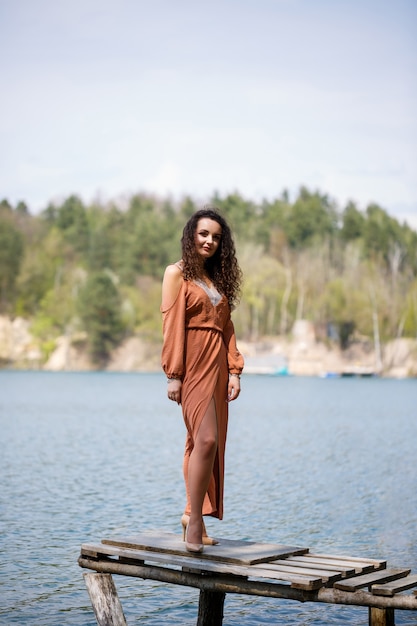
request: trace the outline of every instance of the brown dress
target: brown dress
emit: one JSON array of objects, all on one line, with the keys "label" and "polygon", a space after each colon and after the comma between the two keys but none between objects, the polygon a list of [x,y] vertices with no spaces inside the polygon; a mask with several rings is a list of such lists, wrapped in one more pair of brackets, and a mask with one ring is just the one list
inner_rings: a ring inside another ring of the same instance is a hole
[{"label": "brown dress", "polygon": [[203,288],[194,282],[183,280],[179,293],[174,303],[167,310],[162,309],[164,342],[162,353],[162,367],[168,377],[180,378],[183,382],[181,396],[182,411],[187,431],[183,464],[187,501],[185,512],[190,515],[190,503],[188,485],[188,461],[194,445],[194,439],[212,398],[215,403],[218,431],[218,446],[213,471],[208,490],[203,503],[203,515],[211,515],[222,520],[223,514],[224,463],[228,416],[227,390],[229,373],[241,374],[244,363],[243,358],[237,348],[234,328],[230,315],[230,308],[226,297],[222,296],[217,305],[213,304],[209,296]]}]

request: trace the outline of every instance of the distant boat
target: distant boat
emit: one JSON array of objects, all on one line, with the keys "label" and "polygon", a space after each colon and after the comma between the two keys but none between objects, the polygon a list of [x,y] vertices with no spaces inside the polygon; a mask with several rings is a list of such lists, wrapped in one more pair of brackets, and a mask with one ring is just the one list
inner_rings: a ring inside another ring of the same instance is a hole
[{"label": "distant boat", "polygon": [[373,368],[359,367],[353,367],[355,368],[346,369],[340,372],[325,372],[320,375],[321,378],[329,378],[352,377],[374,377],[378,376],[377,372]]},{"label": "distant boat", "polygon": [[272,376],[290,376],[286,358],[280,354],[265,353],[261,354],[258,354],[245,357],[245,362],[244,373],[247,374],[265,375]]},{"label": "distant boat", "polygon": [[245,374],[250,374],[260,376],[291,376],[291,375],[286,367],[275,369],[271,367],[260,367],[262,366],[257,367],[253,366],[253,367],[249,366],[248,368],[246,365],[244,370]]},{"label": "distant boat", "polygon": [[342,377],[371,377],[378,376],[376,372],[373,368],[357,366],[352,368],[344,370],[340,373]]},{"label": "distant boat", "polygon": [[279,376],[290,376],[287,366],[276,368],[268,366],[245,365],[244,372],[246,374],[258,375]]}]

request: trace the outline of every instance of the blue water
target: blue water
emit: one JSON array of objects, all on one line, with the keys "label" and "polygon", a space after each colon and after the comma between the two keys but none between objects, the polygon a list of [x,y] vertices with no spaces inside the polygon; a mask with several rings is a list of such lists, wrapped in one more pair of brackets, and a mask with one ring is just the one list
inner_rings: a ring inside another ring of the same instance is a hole
[{"label": "blue water", "polygon": [[[1,493],[0,508],[0,624],[95,626],[96,622],[77,560],[81,543],[149,529],[179,532],[184,500],[181,464],[185,432],[179,407],[165,399],[166,380],[161,374],[55,373],[4,372],[0,372]],[[417,573],[417,380],[283,378],[242,376],[243,394],[231,406],[226,463],[225,520],[208,520],[209,531],[216,536],[304,546],[316,551],[387,559],[390,565],[409,566]],[[300,603],[237,595],[226,596],[224,626],[252,626],[281,623],[291,625],[367,624],[367,609]],[[129,625],[196,625],[198,590],[116,576],[116,583]],[[417,625],[417,614],[404,611],[396,612],[396,624]]]}]

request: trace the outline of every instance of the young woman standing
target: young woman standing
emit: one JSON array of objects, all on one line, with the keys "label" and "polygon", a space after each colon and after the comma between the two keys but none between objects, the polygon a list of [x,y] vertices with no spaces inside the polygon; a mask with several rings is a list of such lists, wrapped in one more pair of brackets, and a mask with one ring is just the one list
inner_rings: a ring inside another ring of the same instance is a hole
[{"label": "young woman standing", "polygon": [[187,500],[182,522],[187,551],[201,552],[204,544],[217,543],[206,534],[202,515],[210,515],[219,519],[223,517],[224,462],[228,417],[228,403],[240,395],[240,376],[245,361],[237,348],[231,310],[236,305],[240,291],[241,273],[236,257],[234,244],[230,228],[216,208],[206,207],[195,213],[185,225],[182,238],[182,260],[166,268],[163,281],[161,310],[163,315],[163,335],[162,366],[167,376],[169,399],[181,405],[187,431],[183,467]]}]

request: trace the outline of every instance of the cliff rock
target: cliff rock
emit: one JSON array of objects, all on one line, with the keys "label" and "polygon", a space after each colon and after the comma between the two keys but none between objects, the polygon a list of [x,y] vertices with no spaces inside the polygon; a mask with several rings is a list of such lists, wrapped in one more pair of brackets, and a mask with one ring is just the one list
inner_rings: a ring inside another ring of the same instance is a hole
[{"label": "cliff rock", "polygon": [[40,366],[42,358],[42,353],[30,332],[30,322],[20,317],[15,318],[12,320],[5,316],[0,316],[0,362],[3,366],[36,368]]}]

